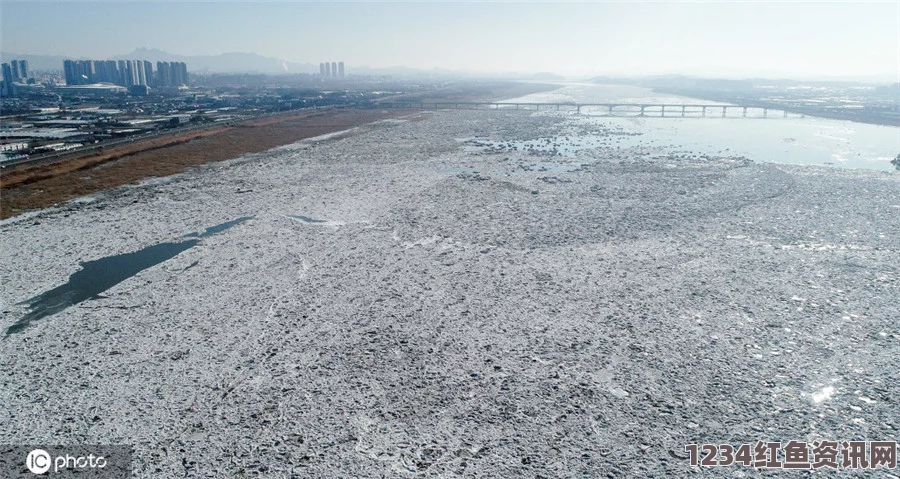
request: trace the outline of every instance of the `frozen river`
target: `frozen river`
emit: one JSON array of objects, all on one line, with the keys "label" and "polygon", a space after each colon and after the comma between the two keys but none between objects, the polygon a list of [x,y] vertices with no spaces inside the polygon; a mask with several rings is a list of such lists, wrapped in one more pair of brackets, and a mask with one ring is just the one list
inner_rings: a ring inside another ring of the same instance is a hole
[{"label": "frozen river", "polygon": [[[784,119],[780,111],[769,110],[770,118],[761,118],[762,111],[751,110],[749,118],[738,117],[716,118],[717,112],[712,112],[708,118],[604,117],[605,112],[585,110],[583,122],[587,124],[613,125],[627,131],[642,134],[621,147],[652,143],[672,153],[688,152],[742,156],[754,161],[793,164],[820,165],[888,171],[894,169],[890,162],[900,151],[900,127],[875,125],[811,117],[800,118],[793,114]],[[578,84],[564,84],[560,89],[516,98],[515,101],[543,103],[573,102],[578,103],[601,103],[610,102],[672,104],[695,103],[713,104],[714,102],[658,93],[645,88],[619,85]]]},{"label": "frozen river", "polygon": [[[606,119],[528,111],[436,111],[365,125],[339,136],[319,137],[97,195],[0,222],[0,359],[0,444],[121,444],[133,446],[134,479],[181,477],[492,477],[756,477],[753,467],[692,469],[683,446],[696,443],[739,444],[761,441],[893,440],[898,430],[900,258],[900,174],[886,171],[775,164],[713,153],[663,154],[666,128],[789,128],[784,120]],[[793,129],[808,128],[818,120],[799,120]],[[846,124],[858,133],[869,126]]]}]

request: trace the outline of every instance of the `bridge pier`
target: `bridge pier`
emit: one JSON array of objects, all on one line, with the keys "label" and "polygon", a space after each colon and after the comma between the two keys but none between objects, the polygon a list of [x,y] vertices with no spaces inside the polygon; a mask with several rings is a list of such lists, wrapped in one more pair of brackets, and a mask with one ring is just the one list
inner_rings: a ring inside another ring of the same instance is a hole
[{"label": "bridge pier", "polygon": [[[430,102],[396,101],[394,102],[379,102],[368,105],[363,104],[362,107],[394,109],[410,109],[415,108],[424,109],[447,110],[452,109],[497,110],[510,108],[514,106],[516,110],[540,111],[542,106],[545,110],[568,111],[569,107],[574,109],[577,114],[582,114],[582,107],[596,108],[598,114],[602,114],[601,108],[606,108],[609,116],[616,116],[616,107],[620,108],[625,116],[630,116],[634,113],[641,117],[655,117],[655,108],[660,107],[660,118],[678,117],[677,108],[681,109],[681,117],[687,117],[687,107],[697,108],[702,117],[715,116],[717,107],[722,109],[721,118],[735,118],[734,114],[728,117],[728,109],[740,109],[744,118],[760,118],[748,115],[748,111],[753,108],[762,110],[762,118],[768,118],[770,109],[775,113],[781,110],[783,118],[790,118],[790,111],[776,107],[734,105],[692,104],[666,104],[656,103],[650,104],[628,103],[578,103],[574,102],[554,103],[519,103],[479,102]],[[804,114],[796,113],[798,118],[806,118]],[[668,110],[669,116],[665,116]],[[674,108],[676,113],[672,114]]]}]

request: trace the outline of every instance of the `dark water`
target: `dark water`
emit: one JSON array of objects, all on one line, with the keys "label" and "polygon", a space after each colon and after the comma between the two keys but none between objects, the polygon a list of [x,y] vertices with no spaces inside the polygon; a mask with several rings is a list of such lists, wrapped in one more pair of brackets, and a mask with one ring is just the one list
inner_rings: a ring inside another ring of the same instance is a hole
[{"label": "dark water", "polygon": [[169,242],[153,245],[134,252],[121,254],[81,263],[82,269],[72,274],[67,283],[27,300],[21,304],[28,304],[29,312],[6,330],[7,335],[20,332],[29,326],[32,322],[57,313],[71,306],[93,298],[112,287],[146,269],[168,260],[198,244],[201,239],[224,231],[253,217],[244,217],[208,228],[202,233],[191,233],[183,237],[197,238],[179,242]]},{"label": "dark water", "polygon": [[304,216],[296,215],[287,215],[290,217],[301,221],[305,223],[324,223],[328,222],[326,220],[322,220],[314,219]]},{"label": "dark water", "polygon": [[234,220],[210,227],[205,229],[204,233],[198,233],[194,232],[186,234],[183,237],[205,238],[217,233],[224,231],[236,225],[246,221],[253,218],[251,217],[241,217]]}]

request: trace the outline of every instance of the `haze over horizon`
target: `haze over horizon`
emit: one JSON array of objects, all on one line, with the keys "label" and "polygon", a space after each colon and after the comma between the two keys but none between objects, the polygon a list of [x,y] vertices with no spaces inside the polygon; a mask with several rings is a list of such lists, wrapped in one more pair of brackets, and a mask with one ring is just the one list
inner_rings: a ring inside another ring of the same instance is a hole
[{"label": "haze over horizon", "polygon": [[23,54],[108,58],[146,47],[186,56],[249,52],[302,64],[341,59],[351,66],[404,67],[429,70],[438,69],[475,73],[546,72],[569,76],[682,74],[692,76],[869,79],[879,81],[900,81],[900,2],[845,3],[637,3],[347,3],[335,4],[278,2],[266,3],[218,2],[214,4],[162,2],[2,2],[2,51]]}]

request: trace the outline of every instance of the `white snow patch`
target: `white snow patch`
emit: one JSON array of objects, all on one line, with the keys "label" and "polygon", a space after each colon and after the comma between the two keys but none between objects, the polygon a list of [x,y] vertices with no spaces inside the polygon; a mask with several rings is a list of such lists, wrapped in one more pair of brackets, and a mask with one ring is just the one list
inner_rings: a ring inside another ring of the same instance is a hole
[{"label": "white snow patch", "polygon": [[40,214],[43,211],[30,211],[32,212],[27,212],[19,215],[8,218],[4,220],[0,220],[0,226],[3,226],[21,221],[23,221],[36,216]]},{"label": "white snow patch", "polygon": [[306,143],[324,141],[332,138],[346,134],[353,131],[357,130],[359,128],[352,128],[344,130],[325,134],[314,137],[308,138],[301,141]]},{"label": "white snow patch", "polygon": [[442,237],[435,235],[426,238],[422,238],[413,242],[404,242],[400,244],[406,248],[411,248],[417,246],[424,246],[438,243],[442,241]]},{"label": "white snow patch", "polygon": [[74,199],[69,202],[71,204],[87,204],[92,203],[98,200],[99,199],[97,196],[89,195],[88,196],[84,196],[80,197]]},{"label": "white snow patch", "polygon": [[176,179],[179,175],[170,175],[172,176],[160,177],[151,177],[143,180],[135,184],[126,185],[126,187],[133,188],[138,188],[148,186],[154,186],[169,183]]},{"label": "white snow patch", "polygon": [[309,218],[293,216],[294,215],[288,215],[287,217],[295,221],[299,222],[303,224],[315,226],[343,226],[347,224],[347,223],[343,221],[321,220],[317,220]]},{"label": "white snow patch", "polygon": [[835,388],[831,386],[827,386],[812,394],[812,398],[814,403],[820,403],[831,398],[835,392]]},{"label": "white snow patch", "polygon": [[871,250],[871,247],[851,244],[837,244],[815,243],[810,243],[806,244],[800,243],[801,244],[780,245],[782,249],[789,249],[810,250],[819,251],[842,250],[860,250],[864,251]]},{"label": "white snow patch", "polygon": [[399,124],[406,123],[410,120],[399,118],[391,118],[387,119],[381,120],[374,122],[376,124]]},{"label": "white snow patch", "polygon": [[618,398],[623,399],[629,396],[629,393],[623,389],[619,388],[610,388],[609,391],[612,395]]}]

